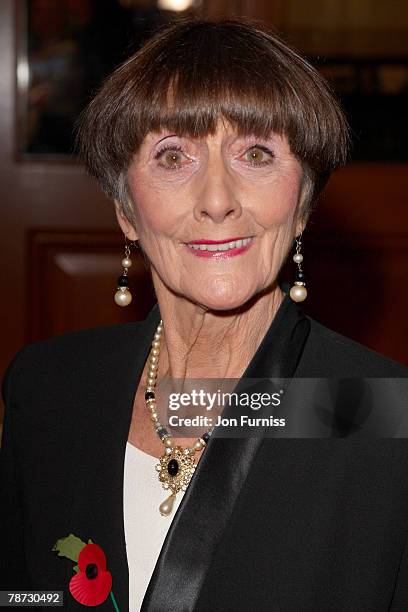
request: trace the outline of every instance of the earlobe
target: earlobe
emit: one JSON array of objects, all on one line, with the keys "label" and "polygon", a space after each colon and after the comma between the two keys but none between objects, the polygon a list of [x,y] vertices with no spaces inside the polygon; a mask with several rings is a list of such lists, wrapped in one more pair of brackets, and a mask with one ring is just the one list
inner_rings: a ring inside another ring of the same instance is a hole
[{"label": "earlobe", "polygon": [[138,235],[134,227],[124,213],[121,204],[116,199],[114,200],[116,217],[119,225],[121,227],[122,231],[126,237],[129,241],[133,241],[138,240]]},{"label": "earlobe", "polygon": [[306,221],[302,219],[298,221],[296,225],[295,237],[296,237],[302,234],[304,231],[306,227],[307,221]]},{"label": "earlobe", "polygon": [[302,234],[306,229],[309,221],[310,215],[310,211],[306,210],[304,210],[302,205],[297,214],[297,217],[295,223],[295,236],[298,236]]}]

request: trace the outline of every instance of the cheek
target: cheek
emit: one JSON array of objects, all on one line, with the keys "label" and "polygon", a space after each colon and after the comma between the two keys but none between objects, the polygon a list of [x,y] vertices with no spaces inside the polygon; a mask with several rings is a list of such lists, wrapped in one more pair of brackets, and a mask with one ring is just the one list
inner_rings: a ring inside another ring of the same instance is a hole
[{"label": "cheek", "polygon": [[172,214],[173,207],[170,207],[165,195],[142,180],[137,180],[133,177],[129,182],[129,188],[132,196],[135,219],[138,231],[142,233],[152,234],[164,232],[169,229],[174,221],[174,213]]},{"label": "cheek", "polygon": [[272,186],[260,185],[256,193],[258,216],[258,222],[264,227],[285,225],[293,219],[296,213],[300,196],[301,178],[298,173],[281,178]]}]

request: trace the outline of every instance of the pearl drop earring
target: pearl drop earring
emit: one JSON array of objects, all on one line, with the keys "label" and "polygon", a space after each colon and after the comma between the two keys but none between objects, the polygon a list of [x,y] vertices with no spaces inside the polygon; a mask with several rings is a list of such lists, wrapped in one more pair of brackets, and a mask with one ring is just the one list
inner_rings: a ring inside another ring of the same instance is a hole
[{"label": "pearl drop earring", "polygon": [[295,274],[295,280],[293,285],[290,290],[290,296],[293,301],[297,302],[301,302],[305,300],[307,296],[307,290],[305,284],[305,280],[306,278],[301,265],[303,260],[303,256],[300,251],[302,246],[301,239],[302,233],[300,236],[296,238],[296,251],[293,257],[293,261],[297,264],[298,268]]},{"label": "pearl drop earring", "polygon": [[[132,266],[132,261],[130,258],[130,247],[126,241],[125,246],[125,256],[122,260],[122,264],[123,270],[122,274],[118,277],[118,287],[116,292],[114,296],[114,300],[117,305],[123,307],[129,305],[132,301],[132,295],[128,288],[129,283],[128,274],[128,269]],[[136,244],[137,240],[133,243]]]}]

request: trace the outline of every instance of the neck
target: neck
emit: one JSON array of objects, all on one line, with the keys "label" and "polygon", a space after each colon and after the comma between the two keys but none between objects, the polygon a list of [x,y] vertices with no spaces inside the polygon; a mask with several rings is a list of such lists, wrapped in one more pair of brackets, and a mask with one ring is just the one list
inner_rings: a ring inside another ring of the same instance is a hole
[{"label": "neck", "polygon": [[179,296],[176,296],[163,287],[155,287],[163,324],[158,375],[158,380],[165,377],[180,379],[203,378],[237,378],[241,377],[266,333],[284,297],[280,288],[276,283],[270,291],[258,296],[242,308],[232,311],[210,311]]}]

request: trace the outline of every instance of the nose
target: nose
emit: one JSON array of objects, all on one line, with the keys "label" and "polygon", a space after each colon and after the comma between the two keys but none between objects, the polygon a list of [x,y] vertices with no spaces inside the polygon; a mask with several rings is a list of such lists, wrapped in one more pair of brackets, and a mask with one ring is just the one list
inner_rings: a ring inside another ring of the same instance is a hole
[{"label": "nose", "polygon": [[211,220],[215,223],[222,223],[225,219],[232,220],[239,218],[242,213],[242,208],[239,200],[237,184],[233,176],[229,174],[221,158],[217,156],[217,159],[212,161],[207,167],[204,175],[199,178],[199,188],[194,209],[194,216],[196,220],[202,222],[206,219]]}]

